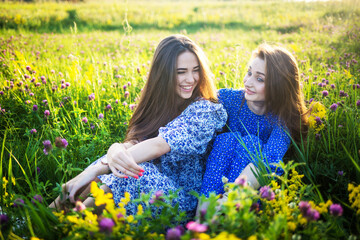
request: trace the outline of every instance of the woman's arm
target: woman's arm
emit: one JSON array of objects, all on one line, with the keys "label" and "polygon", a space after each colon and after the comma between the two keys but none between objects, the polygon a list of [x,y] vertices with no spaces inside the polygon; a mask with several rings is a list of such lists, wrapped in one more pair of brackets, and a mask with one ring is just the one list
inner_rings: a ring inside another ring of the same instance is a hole
[{"label": "woman's arm", "polygon": [[167,153],[171,150],[167,142],[160,136],[158,136],[144,141],[136,144],[128,144],[127,146],[123,144],[116,143],[111,146],[108,151],[108,157],[109,167],[115,176],[122,177],[127,177],[127,175],[137,178],[142,175],[143,169],[137,164],[157,158]]}]

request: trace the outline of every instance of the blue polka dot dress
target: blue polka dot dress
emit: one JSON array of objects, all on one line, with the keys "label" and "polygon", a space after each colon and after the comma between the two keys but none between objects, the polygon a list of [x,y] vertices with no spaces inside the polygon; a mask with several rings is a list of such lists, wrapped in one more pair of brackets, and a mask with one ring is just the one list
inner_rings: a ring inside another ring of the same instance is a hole
[{"label": "blue polka dot dress", "polygon": [[[223,176],[227,177],[233,183],[245,167],[250,163],[255,163],[259,160],[269,164],[273,172],[276,170],[272,163],[279,163],[282,159],[288,148],[291,142],[290,138],[287,133],[287,128],[280,124],[278,118],[271,114],[261,115],[254,114],[248,107],[245,99],[243,90],[225,89],[219,90],[219,101],[222,103],[228,114],[227,127],[228,132],[223,133],[218,135],[214,141],[213,148],[208,158],[201,190],[201,194],[208,196],[211,191],[217,194],[224,193],[222,179]],[[278,169],[276,173],[281,174],[283,169]]]},{"label": "blue polka dot dress", "polygon": [[[159,129],[159,135],[166,140],[170,147],[171,151],[157,159],[139,164],[145,171],[142,176],[137,179],[129,177],[128,179],[117,177],[113,174],[102,175],[98,178],[112,190],[115,203],[118,204],[123,197],[125,192],[129,192],[132,199],[138,198],[140,193],[148,193],[160,190],[167,194],[171,191],[175,191],[180,189],[179,196],[176,200],[179,205],[179,209],[186,212],[190,217],[194,214],[197,204],[197,198],[189,194],[189,191],[193,190],[199,193],[205,168],[205,162],[210,150],[209,144],[215,137],[217,132],[221,131],[227,120],[227,114],[222,105],[205,100],[200,100],[192,103],[176,118],[165,126]],[[136,206],[130,203],[127,207],[127,214],[136,214]],[[94,164],[101,159],[98,159]]]}]

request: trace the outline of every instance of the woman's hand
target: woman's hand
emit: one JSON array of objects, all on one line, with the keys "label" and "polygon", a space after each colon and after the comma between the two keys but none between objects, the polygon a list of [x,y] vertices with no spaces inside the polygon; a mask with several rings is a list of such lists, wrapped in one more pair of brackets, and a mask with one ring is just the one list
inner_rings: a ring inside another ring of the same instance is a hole
[{"label": "woman's hand", "polygon": [[136,162],[133,157],[128,151],[125,147],[130,147],[133,145],[126,145],[118,143],[114,143],[109,149],[107,155],[108,162],[110,170],[112,171],[115,176],[122,178],[126,178],[129,176],[133,177],[137,179],[141,176],[144,171]]},{"label": "woman's hand", "polygon": [[260,185],[252,171],[252,169],[255,170],[256,168],[254,164],[253,163],[249,163],[240,174],[236,180],[234,181],[236,182],[240,182],[243,180],[241,179],[246,179],[247,183],[252,187],[255,189],[257,189],[261,186]]},{"label": "woman's hand", "polygon": [[71,203],[75,203],[79,192],[82,192],[82,190],[89,186],[90,182],[94,180],[97,176],[108,173],[109,171],[108,167],[99,163],[97,164],[89,167],[81,173],[75,177],[64,184],[62,186],[62,197],[58,196],[52,204],[50,204],[50,207],[55,208],[55,207],[63,205],[68,197]]}]

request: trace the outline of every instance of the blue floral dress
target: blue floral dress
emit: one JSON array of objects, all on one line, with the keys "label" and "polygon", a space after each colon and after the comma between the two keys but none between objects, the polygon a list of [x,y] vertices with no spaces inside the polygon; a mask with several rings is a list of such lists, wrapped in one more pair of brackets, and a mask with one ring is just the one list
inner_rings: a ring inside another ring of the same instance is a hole
[{"label": "blue floral dress", "polygon": [[[278,117],[271,114],[261,115],[254,114],[248,107],[245,99],[243,90],[225,89],[219,90],[219,100],[223,105],[228,113],[227,128],[229,132],[219,134],[214,142],[212,150],[208,158],[201,190],[201,194],[208,196],[211,191],[217,194],[224,193],[222,178],[224,176],[228,178],[230,182],[234,182],[245,167],[250,163],[255,163],[260,160],[270,165],[272,171],[275,172],[275,166],[271,164],[281,161],[291,142],[287,128],[279,121]],[[283,170],[278,168],[276,173],[281,174]]]},{"label": "blue floral dress", "polygon": [[[166,194],[170,191],[175,191],[181,188],[177,200],[180,210],[186,211],[189,216],[193,215],[197,205],[197,198],[187,193],[192,190],[199,193],[206,163],[205,162],[209,152],[209,143],[216,137],[216,132],[221,131],[226,122],[227,116],[226,112],[221,104],[216,104],[206,100],[200,100],[192,103],[176,118],[165,126],[159,129],[159,135],[169,144],[171,151],[157,159],[139,164],[145,171],[142,176],[137,179],[129,177],[128,179],[117,177],[113,174],[102,175],[98,178],[112,190],[115,203],[118,204],[123,197],[125,192],[129,192],[132,199],[138,198],[140,193],[148,193],[160,190]],[[130,203],[127,207],[128,214],[132,214],[136,213],[136,206]],[[94,164],[101,159],[98,159]]]}]

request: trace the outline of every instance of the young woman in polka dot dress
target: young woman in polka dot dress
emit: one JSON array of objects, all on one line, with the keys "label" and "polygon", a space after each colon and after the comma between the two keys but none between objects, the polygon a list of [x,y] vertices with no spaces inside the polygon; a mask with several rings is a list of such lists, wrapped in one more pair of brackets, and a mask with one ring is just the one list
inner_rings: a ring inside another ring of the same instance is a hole
[{"label": "young woman in polka dot dress", "polygon": [[[217,136],[207,162],[206,169],[202,185],[201,193],[207,196],[213,191],[217,194],[224,193],[222,177],[227,177],[229,182],[233,182],[239,177],[245,175],[252,186],[257,189],[259,184],[251,169],[255,170],[258,161],[270,164],[271,170],[275,171],[274,163],[281,161],[291,142],[291,137],[298,143],[307,131],[307,112],[300,89],[299,72],[295,58],[285,49],[262,44],[254,52],[244,79],[245,90],[223,89],[219,90],[219,100],[225,108],[228,114],[226,132]],[[281,174],[282,169],[278,169],[276,173]]]},{"label": "young woman in polka dot dress", "polygon": [[[226,122],[227,115],[222,105],[217,103],[216,91],[204,53],[193,41],[183,35],[175,35],[166,38],[160,42],[155,52],[148,78],[142,93],[140,101],[130,121],[126,137],[125,144],[114,143],[109,149],[106,155],[96,161],[78,176],[63,185],[64,193],[69,192],[68,196],[71,202],[75,202],[79,192],[93,180],[98,178],[104,185],[100,186],[107,192],[112,192],[115,203],[119,203],[125,192],[129,192],[132,199],[138,198],[140,193],[147,193],[161,191],[165,194],[180,189],[179,196],[176,200],[180,210],[186,211],[189,216],[194,214],[197,203],[197,198],[188,193],[192,190],[200,192],[202,179],[205,169],[205,164],[209,142],[215,138],[216,132],[221,131]],[[134,204],[128,204],[128,214],[134,214],[136,209]],[[94,202],[92,198],[88,198],[83,202],[87,206],[93,206]],[[61,204],[64,200],[58,197],[50,207]],[[85,196],[90,191],[88,187],[81,195]]]}]

